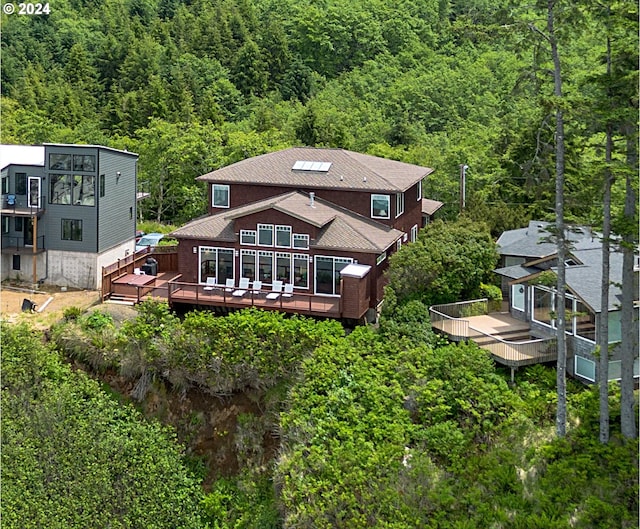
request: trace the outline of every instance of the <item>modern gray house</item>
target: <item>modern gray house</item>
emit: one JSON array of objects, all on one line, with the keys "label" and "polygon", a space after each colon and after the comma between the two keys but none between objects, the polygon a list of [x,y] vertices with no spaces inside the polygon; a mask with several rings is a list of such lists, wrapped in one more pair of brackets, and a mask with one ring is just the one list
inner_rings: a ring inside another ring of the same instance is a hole
[{"label": "modern gray house", "polygon": [[[568,233],[570,247],[565,263],[567,291],[566,296],[567,370],[569,374],[585,382],[598,382],[596,349],[598,326],[601,318],[608,318],[610,351],[609,378],[613,380],[620,378],[621,364],[616,346],[622,339],[621,331],[622,253],[612,243],[610,254],[610,285],[608,306],[602,306],[600,290],[602,270],[602,247],[601,236],[587,227],[572,227]],[[497,241],[502,267],[494,271],[502,278],[502,289],[509,301],[509,312],[512,317],[530,324],[530,335],[541,338],[554,336],[556,332],[555,308],[556,304],[555,273],[558,264],[556,244],[549,240],[549,223],[532,220],[526,228],[504,232]],[[633,336],[624,337],[633,340],[638,337],[638,303],[636,298]],[[635,267],[635,285],[625,285],[624,288],[632,288],[638,295],[638,266]],[[638,377],[638,361],[637,356],[633,373]]]},{"label": "modern gray house", "polygon": [[133,252],[135,247],[137,172],[137,154],[96,145],[45,144],[41,146],[0,145],[1,209],[2,248],[1,253],[1,279],[17,279],[32,283],[42,283],[76,288],[95,289],[100,288],[102,267]]}]

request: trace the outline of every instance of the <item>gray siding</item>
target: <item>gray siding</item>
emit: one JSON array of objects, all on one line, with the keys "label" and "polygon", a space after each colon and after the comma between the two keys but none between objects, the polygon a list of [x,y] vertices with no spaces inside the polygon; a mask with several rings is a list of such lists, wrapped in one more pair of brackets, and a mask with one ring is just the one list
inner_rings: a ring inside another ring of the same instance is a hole
[{"label": "gray siding", "polygon": [[[122,153],[101,148],[98,167],[98,196],[100,175],[105,174],[105,197],[98,197],[99,224],[98,231],[98,252],[102,252],[135,237],[136,223],[137,155]],[[117,175],[118,170],[121,173],[119,179]]]},{"label": "gray siding", "polygon": [[[77,154],[94,155],[98,160],[98,149],[94,147],[64,146],[47,146],[45,152],[46,190],[47,199],[46,212],[38,226],[44,225],[46,238],[46,247],[50,250],[58,250],[96,253],[98,245],[98,205],[91,206],[68,204],[52,204],[50,193],[51,173],[80,174],[92,174],[97,177],[96,171],[90,173],[86,172],[76,173],[71,169],[67,170],[49,170],[50,154]],[[82,220],[82,241],[74,241],[62,240],[62,219]]]}]

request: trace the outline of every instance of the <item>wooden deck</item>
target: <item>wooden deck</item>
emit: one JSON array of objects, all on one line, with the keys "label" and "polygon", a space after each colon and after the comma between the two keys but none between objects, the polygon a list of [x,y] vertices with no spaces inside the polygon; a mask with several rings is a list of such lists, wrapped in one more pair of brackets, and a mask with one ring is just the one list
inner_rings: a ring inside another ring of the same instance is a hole
[{"label": "wooden deck", "polygon": [[175,281],[168,283],[168,299],[171,306],[178,304],[195,306],[200,308],[213,307],[242,308],[255,307],[267,310],[276,310],[284,312],[323,317],[341,318],[340,297],[320,296],[296,292],[290,296],[280,295],[275,299],[266,299],[271,290],[262,290],[258,292],[248,290],[241,296],[232,294],[239,289],[228,289],[221,287],[205,290],[205,286]]},{"label": "wooden deck", "polygon": [[536,339],[529,336],[530,328],[527,323],[516,319],[505,313],[491,313],[491,314],[458,318],[442,319],[432,318],[432,328],[446,334],[455,341],[472,340],[480,347],[488,351],[496,362],[513,368],[534,364],[554,361],[557,357],[555,339]]}]

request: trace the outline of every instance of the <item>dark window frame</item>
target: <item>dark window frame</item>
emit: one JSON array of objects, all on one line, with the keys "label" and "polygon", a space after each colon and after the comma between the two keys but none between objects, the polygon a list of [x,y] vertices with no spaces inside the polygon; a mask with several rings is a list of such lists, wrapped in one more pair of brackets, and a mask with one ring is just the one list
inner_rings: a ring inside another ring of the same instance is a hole
[{"label": "dark window frame", "polygon": [[83,223],[82,219],[61,219],[61,240],[81,242],[83,239]]}]

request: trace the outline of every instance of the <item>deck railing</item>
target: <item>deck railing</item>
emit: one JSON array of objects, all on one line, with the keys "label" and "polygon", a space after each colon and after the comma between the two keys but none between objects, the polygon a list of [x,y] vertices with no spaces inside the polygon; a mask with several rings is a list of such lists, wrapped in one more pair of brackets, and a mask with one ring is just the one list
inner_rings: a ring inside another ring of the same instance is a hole
[{"label": "deck railing", "polygon": [[556,359],[557,355],[556,342],[555,338],[534,339],[516,342],[505,340],[495,335],[493,335],[469,325],[469,339],[477,343],[483,349],[487,350],[501,363],[510,366],[514,366],[551,361]]},{"label": "deck railing", "polygon": [[471,325],[466,318],[488,314],[489,304],[487,299],[474,300],[433,306],[429,308],[432,327],[446,333],[453,341],[470,340],[475,342],[482,348],[489,351],[499,363],[514,367],[520,365],[545,362],[554,360],[557,354],[555,338],[534,339],[522,341],[510,341],[481,330]]},{"label": "deck railing", "polygon": [[266,289],[259,290],[247,289],[243,296],[233,296],[233,292],[241,289],[237,287],[216,286],[212,288],[205,285],[171,280],[168,284],[168,296],[169,302],[178,302],[204,306],[208,305],[232,307],[256,307],[308,314],[323,314],[336,316],[341,313],[340,300],[334,297],[319,296],[295,291],[292,295],[280,294],[276,299],[270,300],[266,296],[273,291]]},{"label": "deck railing", "polygon": [[464,318],[473,315],[480,315],[488,313],[488,301],[485,297],[481,299],[445,304],[431,306],[429,309],[432,327],[445,332],[450,335],[451,339],[455,341],[465,340],[469,338],[469,322]]}]

